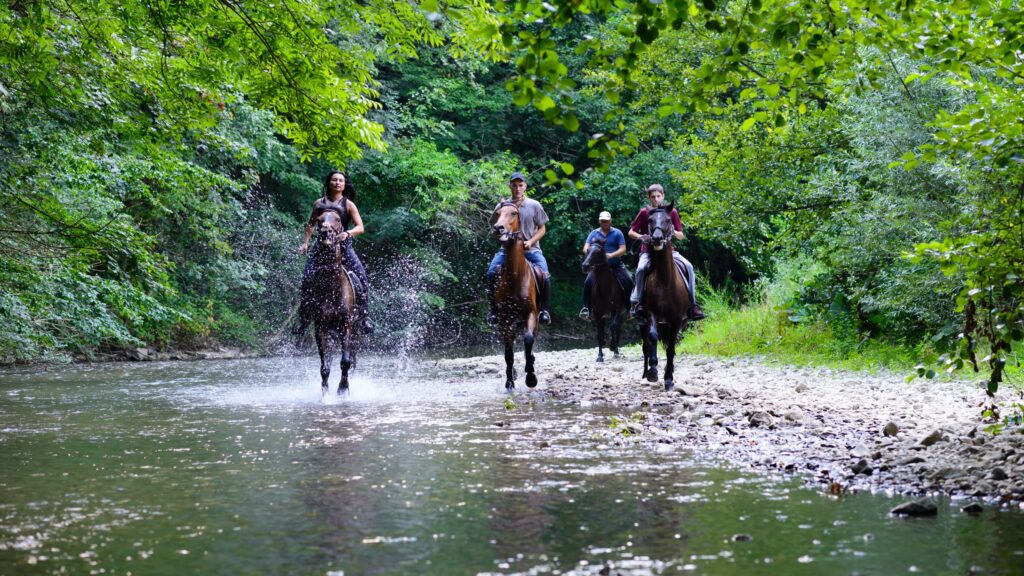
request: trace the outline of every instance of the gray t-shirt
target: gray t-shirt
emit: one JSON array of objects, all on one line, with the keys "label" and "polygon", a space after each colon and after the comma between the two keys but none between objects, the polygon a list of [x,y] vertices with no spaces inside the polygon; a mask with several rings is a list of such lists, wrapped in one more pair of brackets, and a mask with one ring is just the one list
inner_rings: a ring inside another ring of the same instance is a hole
[{"label": "gray t-shirt", "polygon": [[[530,239],[536,234],[539,228],[547,223],[549,218],[541,204],[535,200],[529,198],[525,198],[519,208],[519,215],[521,231],[525,239]],[[497,219],[497,211],[501,204],[500,202],[496,206],[490,218],[490,225],[493,225]],[[533,244],[529,251],[541,251],[540,242]]]}]

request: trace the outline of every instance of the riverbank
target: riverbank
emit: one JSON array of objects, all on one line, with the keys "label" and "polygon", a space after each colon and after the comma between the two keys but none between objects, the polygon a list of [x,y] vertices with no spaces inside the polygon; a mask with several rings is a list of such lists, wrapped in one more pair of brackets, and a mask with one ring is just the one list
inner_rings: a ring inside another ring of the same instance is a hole
[{"label": "riverbank", "polygon": [[[798,475],[833,492],[868,490],[918,495],[942,493],[957,497],[977,497],[1024,507],[1024,430],[1009,428],[994,436],[981,420],[981,405],[988,402],[983,385],[962,381],[905,380],[905,374],[889,373],[872,374],[774,365],[755,358],[677,357],[675,378],[676,390],[664,393],[662,382],[651,384],[642,379],[640,354],[635,350],[601,364],[594,362],[594,349],[537,353],[538,390],[549,397],[586,406],[600,404],[622,409],[622,415],[605,430],[611,441],[675,445],[756,469],[781,470]],[[436,367],[452,373],[504,382],[504,360],[499,356],[437,360]],[[1023,403],[1017,392],[1002,389],[995,399],[1007,414],[1014,402]],[[524,390],[521,353],[517,354],[518,387]]]}]

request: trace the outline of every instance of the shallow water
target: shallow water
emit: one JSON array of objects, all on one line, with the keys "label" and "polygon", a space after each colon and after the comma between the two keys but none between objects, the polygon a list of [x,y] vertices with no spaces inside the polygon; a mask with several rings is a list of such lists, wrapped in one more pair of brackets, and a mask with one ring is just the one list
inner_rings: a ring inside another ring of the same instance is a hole
[{"label": "shallow water", "polygon": [[0,375],[0,573],[207,574],[598,574],[606,567],[624,574],[968,574],[974,567],[986,574],[1024,574],[1024,513],[990,509],[975,517],[960,513],[956,504],[941,500],[938,518],[901,520],[886,514],[900,499],[864,494],[835,498],[783,477],[759,475],[666,445],[665,449],[608,443],[610,416],[624,414],[604,408],[582,408],[545,400],[540,392],[518,391],[508,403],[501,382],[450,380],[424,361],[369,359],[355,373],[350,398],[320,400],[318,367],[314,359],[265,359],[237,361],[102,365]]}]

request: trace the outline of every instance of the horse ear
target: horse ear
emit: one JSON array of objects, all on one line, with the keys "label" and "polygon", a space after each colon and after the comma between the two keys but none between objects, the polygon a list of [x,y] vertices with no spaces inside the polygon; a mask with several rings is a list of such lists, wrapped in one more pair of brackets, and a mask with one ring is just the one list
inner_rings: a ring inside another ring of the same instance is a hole
[{"label": "horse ear", "polygon": [[666,204],[662,204],[661,208],[662,207],[669,213],[676,208],[674,206],[674,201],[671,201]]}]

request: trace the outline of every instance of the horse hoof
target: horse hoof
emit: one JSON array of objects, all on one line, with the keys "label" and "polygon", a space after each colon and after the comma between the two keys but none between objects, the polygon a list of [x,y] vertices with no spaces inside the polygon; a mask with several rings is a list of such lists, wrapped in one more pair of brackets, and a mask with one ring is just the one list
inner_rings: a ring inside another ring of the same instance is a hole
[{"label": "horse hoof", "polygon": [[596,362],[604,362],[604,356],[600,354],[596,357]]},{"label": "horse hoof", "polygon": [[336,393],[338,397],[347,397],[349,394],[349,388],[347,387],[341,388],[343,387],[339,387]]},{"label": "horse hoof", "polygon": [[509,381],[508,379],[505,386],[506,390],[511,390],[515,388],[515,386],[514,381],[510,379]]},{"label": "horse hoof", "polygon": [[674,387],[674,383],[673,379],[670,378],[665,380],[664,387],[665,387],[665,391],[671,391]]},{"label": "horse hoof", "polygon": [[532,388],[536,387],[538,383],[538,379],[534,373],[528,373],[526,376],[526,385],[528,388]]},{"label": "horse hoof", "polygon": [[648,382],[654,383],[658,381],[657,371],[652,369],[646,372],[645,376]]}]

